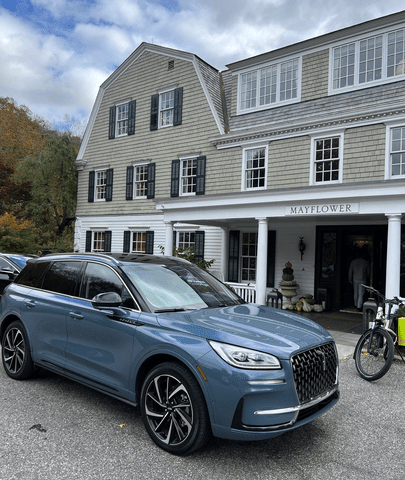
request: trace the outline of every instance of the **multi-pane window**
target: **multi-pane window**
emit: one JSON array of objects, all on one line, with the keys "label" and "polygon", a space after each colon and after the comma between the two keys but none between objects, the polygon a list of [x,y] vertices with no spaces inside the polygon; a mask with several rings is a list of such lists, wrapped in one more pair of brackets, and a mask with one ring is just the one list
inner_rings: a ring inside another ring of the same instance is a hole
[{"label": "multi-pane window", "polygon": [[133,232],[132,235],[132,244],[131,251],[135,253],[145,253],[146,249],[146,232]]},{"label": "multi-pane window", "polygon": [[242,235],[241,263],[241,280],[245,282],[252,281],[256,280],[257,251],[257,232],[243,232]]},{"label": "multi-pane window", "polygon": [[241,108],[242,110],[256,107],[256,102],[257,80],[257,71],[242,74],[240,79],[241,85],[241,92],[240,96]]},{"label": "multi-pane window", "polygon": [[362,39],[351,43],[335,47],[332,51],[332,91],[343,89],[347,89],[365,87],[371,82],[375,82],[379,83],[396,80],[396,77],[405,75],[405,70],[404,66],[405,58],[405,50],[404,43],[405,29],[398,30]]},{"label": "multi-pane window", "polygon": [[266,184],[266,148],[259,148],[257,149],[246,150],[245,154],[246,156],[245,179],[245,188],[247,189],[264,188]]},{"label": "multi-pane window", "polygon": [[340,163],[340,137],[328,137],[330,138],[318,139],[315,142],[315,183],[330,182],[335,182],[339,181]]},{"label": "multi-pane window", "polygon": [[260,71],[260,106],[265,105],[276,102],[277,88],[277,66],[270,66],[272,67],[265,68]]},{"label": "multi-pane window", "polygon": [[125,104],[117,106],[117,134],[118,136],[123,135],[127,135],[128,133],[128,120],[129,104]]},{"label": "multi-pane window", "polygon": [[135,198],[142,198],[147,196],[148,165],[136,165],[134,168],[135,179],[134,182]]},{"label": "multi-pane window", "polygon": [[174,103],[174,91],[170,91],[160,95],[160,126],[164,127],[165,126],[169,126],[173,125]]},{"label": "multi-pane window", "polygon": [[360,42],[359,65],[359,84],[382,79],[382,36],[377,36],[372,38],[367,39]]},{"label": "multi-pane window", "polygon": [[181,250],[185,250],[189,248],[195,247],[195,232],[178,232],[178,243],[177,247]]},{"label": "multi-pane window", "polygon": [[390,155],[391,173],[391,177],[397,176],[401,176],[405,175],[405,127],[397,127],[391,129]]},{"label": "multi-pane window", "polygon": [[197,159],[186,159],[181,161],[181,178],[180,176],[181,194],[183,195],[194,194],[196,191],[196,187],[197,181],[196,177],[197,171]]},{"label": "multi-pane window", "polygon": [[334,49],[333,68],[333,88],[341,88],[354,85],[355,56],[355,44],[351,42],[351,44],[340,47]]},{"label": "multi-pane window", "polygon": [[293,101],[299,97],[299,72],[300,60],[297,58],[288,61],[240,74],[239,83],[239,111],[256,108],[260,109],[270,105],[289,101]]},{"label": "multi-pane window", "polygon": [[102,201],[106,199],[106,189],[107,171],[105,170],[99,170],[95,172],[95,199],[98,201]]},{"label": "multi-pane window", "polygon": [[94,231],[93,234],[93,246],[92,251],[95,252],[104,252],[105,246],[105,232],[98,231]]},{"label": "multi-pane window", "polygon": [[387,76],[390,77],[401,75],[405,73],[404,66],[404,43],[405,29],[402,29],[388,34],[387,61]]}]

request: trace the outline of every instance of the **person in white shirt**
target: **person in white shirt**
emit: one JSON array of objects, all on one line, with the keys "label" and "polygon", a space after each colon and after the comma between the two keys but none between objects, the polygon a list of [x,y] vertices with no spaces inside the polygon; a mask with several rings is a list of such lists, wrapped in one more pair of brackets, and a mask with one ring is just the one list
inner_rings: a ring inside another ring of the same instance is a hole
[{"label": "person in white shirt", "polygon": [[360,251],[356,258],[350,263],[349,272],[349,282],[353,284],[354,294],[354,303],[359,311],[362,309],[364,292],[365,290],[362,284],[367,284],[369,276],[369,263],[366,259],[363,251]]}]

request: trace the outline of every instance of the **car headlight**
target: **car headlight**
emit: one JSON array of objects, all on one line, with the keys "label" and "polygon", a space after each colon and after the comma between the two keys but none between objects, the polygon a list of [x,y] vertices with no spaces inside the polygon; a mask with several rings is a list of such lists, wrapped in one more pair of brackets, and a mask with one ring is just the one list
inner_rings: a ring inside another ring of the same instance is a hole
[{"label": "car headlight", "polygon": [[281,369],[281,365],[279,361],[276,357],[269,354],[242,347],[226,344],[208,340],[209,343],[215,352],[227,363],[235,367],[245,369],[261,369],[265,370],[270,369]]}]

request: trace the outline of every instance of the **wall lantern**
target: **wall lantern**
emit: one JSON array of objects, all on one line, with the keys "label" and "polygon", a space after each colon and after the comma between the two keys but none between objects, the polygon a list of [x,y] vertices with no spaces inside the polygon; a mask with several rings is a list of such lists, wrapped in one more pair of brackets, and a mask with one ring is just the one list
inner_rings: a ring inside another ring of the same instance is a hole
[{"label": "wall lantern", "polygon": [[301,259],[302,261],[302,257],[304,252],[306,248],[306,246],[304,242],[303,243],[303,238],[305,237],[298,237],[300,238],[298,246],[298,248],[301,254]]}]

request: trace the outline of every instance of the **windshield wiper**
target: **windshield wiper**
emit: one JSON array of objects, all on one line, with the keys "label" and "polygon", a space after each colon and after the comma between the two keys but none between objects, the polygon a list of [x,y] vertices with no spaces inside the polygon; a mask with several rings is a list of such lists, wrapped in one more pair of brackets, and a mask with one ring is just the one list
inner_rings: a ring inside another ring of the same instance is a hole
[{"label": "windshield wiper", "polygon": [[193,310],[197,310],[198,309],[194,308],[176,307],[172,307],[174,308],[169,308],[159,309],[155,310],[154,313],[158,313],[173,312],[188,311]]}]

